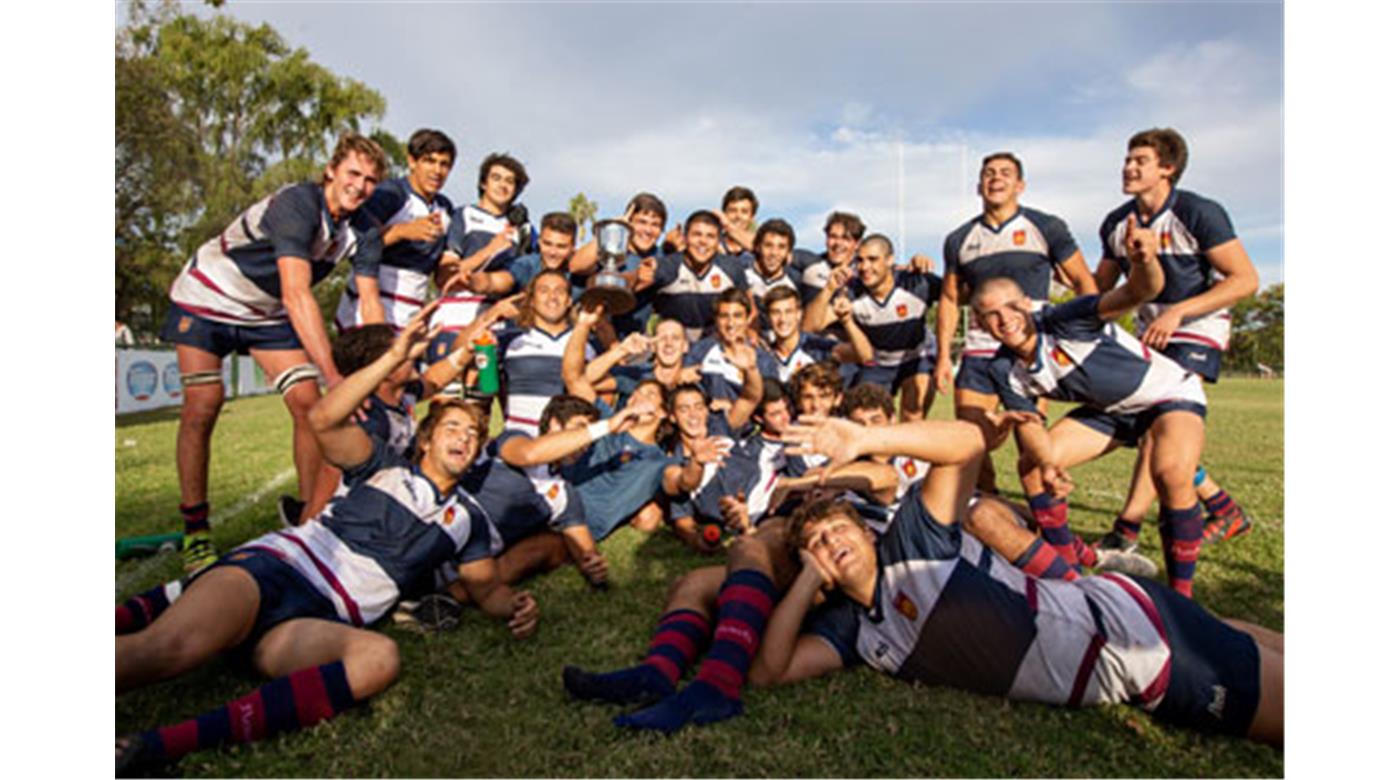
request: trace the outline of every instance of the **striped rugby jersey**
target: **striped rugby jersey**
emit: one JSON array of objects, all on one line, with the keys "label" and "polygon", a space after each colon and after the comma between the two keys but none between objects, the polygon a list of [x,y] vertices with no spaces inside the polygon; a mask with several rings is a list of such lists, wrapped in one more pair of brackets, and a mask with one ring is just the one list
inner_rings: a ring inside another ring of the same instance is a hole
[{"label": "striped rugby jersey", "polygon": [[1036,411],[1035,399],[1042,396],[1057,400],[1084,403],[1111,413],[1137,413],[1166,401],[1189,401],[1205,406],[1206,400],[1200,378],[1167,357],[1150,349],[1112,322],[1103,322],[1098,312],[1099,295],[1081,297],[1064,304],[1047,306],[1032,315],[1037,332],[1035,360],[1028,365],[1020,361],[1008,347],[1002,347],[992,360],[988,370],[1002,402],[1008,410]]},{"label": "striped rugby jersey", "polygon": [[823,639],[850,665],[860,660],[895,677],[1023,700],[1069,705],[1132,702],[1152,710],[1164,695],[1169,677],[1170,650],[1155,607],[1140,586],[1117,575],[1083,577],[1073,582],[1030,578],[953,524],[941,525],[928,512],[917,489],[908,492],[889,531],[875,543],[878,567],[873,606],[868,610],[842,594],[819,607],[805,629]]},{"label": "striped rugby jersey", "polygon": [[546,464],[521,469],[512,465],[500,458],[501,447],[508,439],[528,435],[520,431],[506,430],[490,444],[483,456],[461,480],[461,484],[479,503],[507,546],[525,537],[548,528],[556,531],[585,523],[582,502],[571,485]]},{"label": "striped rugby jersey", "polygon": [[[497,334],[498,356],[503,383],[502,391],[505,411],[505,429],[520,430],[532,436],[539,434],[538,426],[543,410],[553,396],[565,393],[562,371],[562,357],[573,329],[569,328],[556,337],[538,328],[524,329],[508,326]],[[595,358],[595,352],[591,343],[585,346],[585,363]]]},{"label": "striped rugby jersey", "polygon": [[[428,300],[429,286],[447,243],[445,230],[435,241],[402,241],[383,247],[379,259],[378,279],[387,323],[400,329]],[[413,189],[405,176],[379,184],[360,211],[360,215],[381,229],[410,222],[433,213],[440,213],[443,225],[450,226],[454,207],[447,197],[439,193],[429,202]],[[335,324],[342,330],[361,325],[358,292],[352,284],[346,286],[336,312]]]},{"label": "striped rugby jersey", "polygon": [[[506,216],[495,216],[475,204],[467,204],[456,211],[448,232],[445,251],[452,253],[463,259],[468,258],[484,247],[509,224]],[[443,332],[454,333],[471,323],[494,299],[458,287],[442,298],[442,303],[432,317],[432,325],[443,325]],[[522,250],[513,244],[499,252],[477,269],[482,272],[507,270],[511,262]]]},{"label": "striped rugby jersey", "polygon": [[655,292],[652,298],[655,311],[660,317],[675,319],[685,327],[688,340],[693,342],[699,339],[713,323],[716,302],[720,294],[731,288],[748,289],[743,263],[735,257],[716,254],[705,267],[698,270],[692,268],[680,252],[659,258],[653,285]]},{"label": "striped rugby jersey", "polygon": [[[1129,219],[1138,219],[1140,227],[1150,227],[1159,239],[1159,259],[1166,278],[1165,288],[1154,300],[1143,305],[1136,316],[1139,335],[1170,305],[1203,293],[1213,286],[1218,277],[1204,253],[1237,237],[1226,212],[1218,203],[1191,192],[1173,188],[1161,210],[1144,221],[1137,215],[1136,202],[1131,200],[1108,214],[1100,229],[1104,257],[1112,259],[1126,275],[1129,267],[1125,242]],[[1169,342],[1204,346],[1224,352],[1228,347],[1230,332],[1230,313],[1227,307],[1185,320],[1169,338]]]},{"label": "striped rugby jersey", "polygon": [[184,309],[214,322],[252,327],[282,324],[290,319],[283,304],[278,258],[295,257],[310,263],[313,286],[330,274],[340,260],[352,256],[356,275],[375,276],[379,232],[363,226],[356,212],[353,229],[350,219],[333,220],[325,203],[323,186],[314,182],[286,185],[248,208],[217,236],[201,245],[170,285],[170,300]]},{"label": "striped rugby jersey", "polygon": [[895,269],[894,286],[884,300],[878,300],[858,279],[851,281],[849,293],[852,303],[852,315],[874,347],[874,366],[896,366],[924,355],[932,356],[937,344],[926,321],[928,312],[941,293],[941,277],[932,273],[925,274],[905,269]]},{"label": "striped rugby jersey", "polygon": [[470,562],[499,554],[503,546],[483,507],[459,484],[445,495],[414,465],[389,451],[385,442],[375,440],[371,457],[364,464],[342,471],[349,493],[331,502],[317,519],[294,528],[270,532],[239,547],[272,553],[288,564],[334,605],[342,621],[357,626],[369,625],[385,614],[400,597],[430,586],[436,568],[442,564]]},{"label": "striped rugby jersey", "polygon": [[[1059,218],[1033,209],[1021,207],[1013,217],[997,227],[990,226],[981,215],[965,223],[946,237],[944,245],[945,269],[958,275],[958,281],[972,291],[989,278],[1012,278],[1032,301],[1048,301],[1054,266],[1065,262],[1079,250],[1064,221]],[[963,354],[969,357],[991,357],[1001,345],[973,319],[969,322]]]}]

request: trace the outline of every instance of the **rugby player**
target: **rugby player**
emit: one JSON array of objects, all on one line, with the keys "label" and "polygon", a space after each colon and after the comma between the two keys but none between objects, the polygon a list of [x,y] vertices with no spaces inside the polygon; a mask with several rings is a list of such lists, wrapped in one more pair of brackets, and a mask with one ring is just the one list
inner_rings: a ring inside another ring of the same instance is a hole
[{"label": "rugby player", "polygon": [[[653,301],[655,288],[651,286],[658,259],[662,256],[661,239],[667,218],[667,210],[663,201],[652,193],[642,192],[637,194],[628,202],[622,219],[631,229],[628,241],[627,253],[621,266],[621,272],[630,282],[637,300],[632,312],[611,316],[611,323],[619,340],[635,332],[645,333],[653,312]],[[591,273],[598,265],[597,242],[594,238],[579,248],[571,262],[571,270],[576,273]]]},{"label": "rugby player", "polygon": [[312,725],[384,690],[398,677],[399,655],[393,640],[364,628],[382,617],[400,597],[428,582],[438,564],[453,562],[475,605],[506,622],[513,636],[527,638],[537,628],[538,610],[533,598],[500,582],[493,557],[493,535],[484,511],[457,483],[476,458],[489,422],[480,411],[460,400],[441,404],[422,422],[414,462],[397,457],[353,422],[352,415],[399,366],[420,356],[428,346],[427,310],[412,318],[383,356],[330,389],[309,413],[309,426],[327,460],[343,470],[350,491],[315,522],[266,534],[232,551],[194,578],[186,591],[142,628],[116,638],[116,688],[119,693],[187,673],[228,649],[246,656],[259,673],[274,679],[253,693],[193,719],[117,741],[118,774],[230,741],[245,742]]},{"label": "rugby player", "polygon": [[722,408],[733,402],[744,382],[743,373],[731,356],[741,349],[754,354],[758,371],[762,377],[777,377],[780,373],[778,363],[766,349],[753,350],[749,326],[752,319],[753,301],[746,290],[735,287],[725,290],[715,299],[713,335],[707,336],[694,343],[685,357],[684,365],[696,367],[700,371],[701,381],[712,404]]},{"label": "rugby player", "polygon": [[[174,344],[184,392],[176,448],[184,529],[183,552],[186,571],[195,571],[218,558],[209,531],[207,494],[210,439],[224,399],[221,363],[228,353],[250,354],[281,394],[293,420],[293,454],[301,499],[310,499],[323,460],[306,417],[320,395],[315,381],[320,378],[331,388],[340,382],[320,310],[310,288],[331,273],[341,258],[374,256],[360,245],[379,241],[378,231],[352,230],[351,217],[368,199],[386,169],[385,155],[374,141],[354,134],[340,138],[320,181],[286,185],[244,211],[223,232],[200,247],[179,273],[170,289],[171,306],[160,337]],[[354,276],[365,281],[368,299],[377,301],[377,291],[368,286],[378,273],[372,264],[356,265]]]},{"label": "rugby player", "polygon": [[[950,232],[944,243],[945,267],[936,322],[937,355],[934,378],[937,392],[954,394],[955,416],[978,424],[988,437],[989,451],[1001,445],[987,416],[999,403],[986,368],[999,346],[976,322],[969,320],[956,381],[952,372],[952,341],[967,294],[987,278],[1002,277],[1014,278],[1031,299],[1041,306],[1049,299],[1052,276],[1072,288],[1077,296],[1097,293],[1094,278],[1065,223],[1060,218],[1019,204],[1026,185],[1022,162],[1011,152],[997,152],[983,158],[978,184],[983,213]],[[995,473],[989,457],[984,460],[978,486],[985,492],[995,492]]]},{"label": "rugby player", "polygon": [[743,258],[751,263],[758,249],[754,227],[759,201],[752,189],[742,186],[734,186],[727,190],[722,197],[721,208],[719,215],[724,225],[719,247],[722,254]]},{"label": "rugby player", "polygon": [[[1205,396],[1198,376],[1119,329],[1112,321],[1158,294],[1165,280],[1157,255],[1157,238],[1150,230],[1133,225],[1127,238],[1132,266],[1126,284],[1099,296],[1087,296],[1037,310],[1013,280],[998,277],[985,282],[973,293],[971,308],[988,332],[1002,344],[989,369],[1001,400],[1010,412],[1021,414],[1015,425],[1024,449],[1019,468],[1032,511],[1044,537],[1071,565],[1095,565],[1094,556],[1069,532],[1064,497],[1072,486],[1066,470],[1122,446],[1137,446],[1144,435],[1150,433],[1144,458],[1161,501],[1160,527],[1170,586],[1190,598],[1203,523],[1192,480],[1204,442]],[[1034,399],[1041,397],[1082,403],[1047,431]]]},{"label": "rugby player", "polygon": [[765,221],[757,230],[754,241],[754,259],[745,272],[748,290],[754,301],[757,314],[756,330],[764,339],[772,339],[771,326],[762,302],[769,292],[780,287],[786,287],[798,291],[800,283],[800,274],[792,264],[793,248],[795,244],[795,234],[792,227],[785,220],[774,218]]},{"label": "rugby player", "polygon": [[[793,250],[792,264],[799,274],[803,304],[805,308],[827,287],[831,274],[838,269],[844,269],[848,275],[841,282],[842,286],[849,277],[849,267],[855,255],[857,244],[864,236],[866,227],[857,215],[834,210],[825,221],[825,251],[819,255],[803,249]],[[804,330],[813,330],[804,326]]]},{"label": "rugby player", "polygon": [[711,211],[698,211],[691,214],[685,222],[686,247],[682,252],[668,255],[658,260],[652,280],[644,288],[642,279],[638,279],[638,289],[654,289],[653,298],[656,313],[664,318],[676,319],[685,326],[687,336],[692,342],[704,336],[713,324],[716,298],[727,289],[736,288],[746,291],[747,285],[743,263],[736,258],[717,254],[721,222]]},{"label": "rugby player", "polygon": [[[1133,199],[1108,214],[1100,230],[1104,254],[1096,273],[1100,289],[1110,289],[1128,268],[1126,241],[1131,223],[1150,230],[1159,237],[1161,264],[1167,281],[1160,294],[1137,310],[1138,337],[1148,346],[1159,350],[1209,383],[1216,383],[1230,334],[1230,307],[1257,292],[1258,274],[1220,204],[1176,186],[1185,170],[1188,157],[1186,140],[1175,130],[1155,128],[1136,133],[1130,140],[1122,172],[1122,191]],[[1210,513],[1203,538],[1208,544],[1248,533],[1252,521],[1233,499],[1199,467],[1194,476],[1197,494]],[[1141,452],[1131,492],[1112,532],[1098,543],[1104,549],[1134,550],[1142,521],[1155,498],[1145,464],[1146,447]]]},{"label": "rugby player", "polygon": [[402,327],[428,300],[429,288],[445,249],[447,230],[451,223],[455,206],[441,193],[455,161],[456,150],[451,138],[438,130],[420,129],[410,137],[407,149],[409,175],[380,183],[359,214],[381,228],[383,250],[379,256],[378,295],[363,300],[356,286],[347,286],[340,300],[335,317],[337,329],[343,331],[366,323],[387,322],[396,328]]},{"label": "rugby player", "polygon": [[[839,465],[865,454],[908,455],[933,464],[918,490],[906,495],[890,532],[877,541],[851,509],[840,502],[820,501],[805,506],[790,518],[788,540],[802,563],[789,591],[771,615],[750,680],[758,685],[788,683],[825,674],[861,661],[889,674],[933,685],[948,685],[985,694],[1073,707],[1126,702],[1141,707],[1160,720],[1212,732],[1239,735],[1281,746],[1283,742],[1283,636],[1257,625],[1217,619],[1190,600],[1152,580],[1110,574],[1063,581],[1028,577],[994,554],[986,566],[978,565],[980,545],[961,532],[961,520],[985,448],[977,426],[963,422],[921,421],[871,430],[843,420],[826,420],[816,427],[793,426],[789,438],[803,451],[819,451]],[[711,710],[696,710],[692,723],[714,718]]]},{"label": "rugby player", "polygon": [[784,382],[789,381],[796,372],[805,366],[830,359],[841,363],[862,364],[873,360],[874,351],[869,339],[853,318],[851,300],[843,296],[831,300],[831,310],[846,338],[844,342],[801,330],[802,309],[800,303],[800,296],[795,287],[773,287],[760,302],[771,326],[771,336],[766,346],[777,363],[777,377]]},{"label": "rugby player", "polygon": [[839,291],[850,296],[853,318],[865,333],[874,349],[874,359],[870,364],[862,365],[852,384],[868,382],[899,389],[901,419],[909,420],[925,418],[934,399],[929,379],[937,346],[926,322],[928,311],[938,296],[941,279],[936,273],[909,268],[895,269],[893,247],[888,238],[874,233],[862,240],[857,249],[855,267],[858,279],[847,288],[843,272],[832,273],[826,286],[807,307],[805,330],[815,332],[827,328],[836,318],[830,302]]}]

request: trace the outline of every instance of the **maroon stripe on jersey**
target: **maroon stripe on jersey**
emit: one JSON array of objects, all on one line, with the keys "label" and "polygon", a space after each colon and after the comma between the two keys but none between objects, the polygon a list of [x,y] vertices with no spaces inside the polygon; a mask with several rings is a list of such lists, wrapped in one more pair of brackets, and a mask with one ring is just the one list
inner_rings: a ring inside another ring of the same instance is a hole
[{"label": "maroon stripe on jersey", "polygon": [[1038,612],[1038,589],[1037,582],[1034,578],[1028,577],[1025,582],[1025,596],[1028,607],[1033,614]]},{"label": "maroon stripe on jersey", "polygon": [[528,419],[509,415],[504,419],[508,422],[512,422],[538,426],[539,421],[537,420]]},{"label": "maroon stripe on jersey", "polygon": [[231,296],[220,288],[217,284],[203,273],[194,263],[190,265],[190,276],[214,292],[234,303],[240,305],[264,318],[272,318],[270,313]]},{"label": "maroon stripe on jersey", "polygon": [[396,294],[381,291],[380,296],[382,298],[387,298],[396,301],[408,304],[420,306],[424,304],[423,300],[413,298]]},{"label": "maroon stripe on jersey", "polygon": [[1223,352],[1225,348],[1217,342],[1207,337],[1192,333],[1178,331],[1171,334],[1170,340],[1180,340],[1196,342]]},{"label": "maroon stripe on jersey", "polygon": [[1092,637],[1079,666],[1067,706],[1076,707],[1081,704],[1090,677],[1100,655],[1105,642],[1104,638],[1096,633]]},{"label": "maroon stripe on jersey", "polygon": [[215,310],[183,302],[176,302],[179,307],[191,313],[203,316],[218,321],[219,318],[233,319],[251,323],[258,323],[265,322],[267,318],[254,318]]},{"label": "maroon stripe on jersey", "polygon": [[362,627],[364,623],[358,605],[335,575],[315,554],[303,540],[291,534],[279,531],[278,536],[294,543],[306,554],[321,575],[334,591],[342,600],[353,624],[357,627]]},{"label": "maroon stripe on jersey", "polygon": [[1138,588],[1114,573],[1104,573],[1099,576],[1122,587],[1145,613],[1165,643],[1167,636],[1163,622],[1155,606],[1147,596]]},{"label": "maroon stripe on jersey", "polygon": [[468,296],[446,295],[439,299],[444,303],[478,303],[483,302],[487,299],[483,296],[475,295]]}]

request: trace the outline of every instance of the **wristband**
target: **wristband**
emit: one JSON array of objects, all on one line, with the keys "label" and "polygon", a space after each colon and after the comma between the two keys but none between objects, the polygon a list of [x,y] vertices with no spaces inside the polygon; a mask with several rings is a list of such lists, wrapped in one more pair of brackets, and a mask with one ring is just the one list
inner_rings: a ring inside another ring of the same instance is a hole
[{"label": "wristband", "polygon": [[605,420],[600,420],[589,425],[587,429],[591,442],[597,441],[610,433],[610,428],[609,421]]}]

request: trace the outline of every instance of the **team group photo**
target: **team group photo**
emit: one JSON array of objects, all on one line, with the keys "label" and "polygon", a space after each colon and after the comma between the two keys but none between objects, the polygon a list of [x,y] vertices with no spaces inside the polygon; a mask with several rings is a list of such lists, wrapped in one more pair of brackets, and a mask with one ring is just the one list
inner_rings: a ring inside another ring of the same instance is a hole
[{"label": "team group photo", "polygon": [[1282,776],[1284,764],[1282,5],[524,5],[117,3],[115,774],[131,776]]}]

